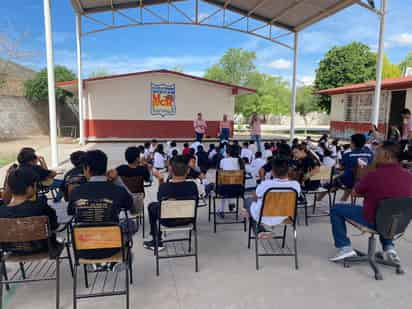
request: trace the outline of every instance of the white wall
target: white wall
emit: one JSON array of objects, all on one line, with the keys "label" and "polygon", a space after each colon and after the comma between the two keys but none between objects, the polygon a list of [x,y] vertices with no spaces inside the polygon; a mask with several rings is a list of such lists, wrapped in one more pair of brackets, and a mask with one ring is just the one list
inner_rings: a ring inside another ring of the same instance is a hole
[{"label": "white wall", "polygon": [[[234,98],[231,88],[216,85],[206,82],[164,73],[149,74],[88,82],[86,86],[87,97],[88,99],[86,110],[86,119],[136,120],[193,120],[198,112],[202,112],[205,120],[220,120],[223,114],[228,114],[231,120],[233,119],[234,109]],[[151,115],[151,82],[156,83],[176,84],[176,115],[163,117]]]},{"label": "white wall", "polygon": [[407,90],[406,102],[405,107],[406,108],[407,108],[411,110],[412,110],[412,88],[411,88]]}]

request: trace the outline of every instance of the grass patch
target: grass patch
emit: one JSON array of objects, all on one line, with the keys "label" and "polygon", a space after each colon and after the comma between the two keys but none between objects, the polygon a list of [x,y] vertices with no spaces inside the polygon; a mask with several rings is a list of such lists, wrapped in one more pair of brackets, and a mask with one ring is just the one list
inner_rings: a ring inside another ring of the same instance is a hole
[{"label": "grass patch", "polygon": [[0,168],[8,164],[13,162],[14,160],[15,162],[16,155],[8,154],[10,155],[4,155],[0,154]]}]

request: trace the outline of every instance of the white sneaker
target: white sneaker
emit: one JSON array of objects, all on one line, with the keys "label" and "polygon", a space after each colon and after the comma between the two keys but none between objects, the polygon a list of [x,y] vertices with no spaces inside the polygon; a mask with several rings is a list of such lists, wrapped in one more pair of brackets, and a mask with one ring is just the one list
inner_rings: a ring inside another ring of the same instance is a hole
[{"label": "white sneaker", "polygon": [[337,262],[345,259],[357,256],[357,253],[351,248],[341,248],[337,253],[335,256],[330,258],[329,261],[333,262]]},{"label": "white sneaker", "polygon": [[400,265],[401,262],[399,257],[395,249],[390,249],[388,250],[383,252],[383,253],[384,260],[386,260],[390,262],[394,263],[398,265]]}]

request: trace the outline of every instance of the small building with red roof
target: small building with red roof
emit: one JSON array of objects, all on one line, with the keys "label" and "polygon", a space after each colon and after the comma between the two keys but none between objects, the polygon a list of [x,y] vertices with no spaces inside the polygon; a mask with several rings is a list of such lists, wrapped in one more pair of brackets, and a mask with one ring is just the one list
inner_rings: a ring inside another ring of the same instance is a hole
[{"label": "small building with red roof", "polygon": [[[361,133],[368,132],[371,128],[371,120],[372,106],[374,97],[375,81],[368,81],[368,82],[343,86],[344,87],[333,88],[319,91],[318,94],[331,95],[331,104],[330,127],[332,136],[340,138],[347,138],[356,133]],[[407,77],[395,78],[386,79],[382,81],[382,89],[379,119],[379,131],[385,134],[391,125],[402,126],[402,121],[400,113],[402,109],[407,108],[412,109],[412,76]]]},{"label": "small building with red roof", "polygon": [[[185,139],[194,138],[193,121],[200,111],[208,126],[206,136],[217,137],[220,121],[225,113],[233,120],[235,100],[236,95],[256,92],[257,90],[206,79],[178,72],[165,70],[157,70],[93,78],[83,80],[83,91],[85,136],[89,141],[108,140],[159,139]],[[77,95],[78,82],[76,80],[57,83],[57,86]]]}]

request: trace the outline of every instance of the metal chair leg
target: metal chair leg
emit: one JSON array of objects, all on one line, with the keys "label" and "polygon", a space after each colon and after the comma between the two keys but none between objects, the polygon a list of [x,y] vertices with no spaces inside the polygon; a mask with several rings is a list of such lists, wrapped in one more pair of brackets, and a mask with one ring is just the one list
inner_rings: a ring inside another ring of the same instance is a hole
[{"label": "metal chair leg", "polygon": [[132,253],[130,248],[128,248],[128,266],[130,270],[129,277],[130,275],[130,284],[133,284],[133,264]]},{"label": "metal chair leg", "polygon": [[248,249],[252,248],[251,247],[252,229],[251,219],[249,219],[249,224],[248,239]]},{"label": "metal chair leg", "polygon": [[69,261],[69,265],[72,277],[73,278],[74,271],[73,268],[73,262],[70,250],[70,246],[69,243],[66,243],[65,246],[66,246],[67,256]]},{"label": "metal chair leg", "polygon": [[142,217],[139,219],[141,219],[142,227],[142,237],[144,240],[145,236],[145,213],[144,206],[142,212]]},{"label": "metal chair leg", "polygon": [[125,281],[126,287],[126,308],[129,309],[130,307],[130,285],[129,274],[130,270],[129,267],[126,267]]},{"label": "metal chair leg", "polygon": [[195,230],[193,231],[194,235],[194,239],[195,253],[195,271],[197,272],[199,271],[198,262],[198,237],[197,230]]},{"label": "metal chair leg", "polygon": [[214,233],[216,233],[216,197],[214,197],[213,200],[213,210],[214,226]]},{"label": "metal chair leg", "polygon": [[238,221],[239,215],[239,197],[237,197],[236,200],[236,221]]},{"label": "metal chair leg", "polygon": [[284,228],[283,236],[282,241],[282,248],[285,248],[286,240],[287,225],[285,225]]},{"label": "metal chair leg", "polygon": [[188,251],[190,254],[191,250],[191,247],[192,243],[191,245],[192,237],[192,232],[190,229],[189,234],[188,247]]},{"label": "metal chair leg", "polygon": [[60,258],[56,258],[56,309],[59,309],[60,307]]},{"label": "metal chair leg", "polygon": [[6,270],[4,261],[3,263],[2,261],[0,264],[0,309],[4,308],[3,307],[3,279],[5,279]]},{"label": "metal chair leg", "polygon": [[297,270],[299,269],[298,258],[297,241],[297,234],[296,227],[294,227],[293,232],[294,236],[293,234],[294,240],[294,245],[295,261],[295,269]]},{"label": "metal chair leg", "polygon": [[73,309],[77,309],[77,269],[78,269],[77,265],[74,265],[74,269],[73,284]]},{"label": "metal chair leg", "polygon": [[24,265],[24,263],[20,262],[19,265],[23,280],[24,279],[26,279],[26,275]]},{"label": "metal chair leg", "polygon": [[[6,266],[5,262],[1,262],[2,266],[0,266],[0,271],[2,267],[3,271],[3,274],[1,275],[0,273],[0,276],[4,276],[1,278],[4,278],[6,282],[9,280],[8,277]],[[10,285],[7,283],[5,285],[7,291],[11,290],[10,289]]]},{"label": "metal chair leg", "polygon": [[211,193],[209,195],[208,211],[209,212],[208,215],[208,221],[210,224],[211,220],[211,206],[212,208],[211,204],[212,200]]},{"label": "metal chair leg", "polygon": [[85,286],[87,288],[89,288],[88,275],[88,274],[87,270],[86,265],[83,265],[84,272]]},{"label": "metal chair leg", "polygon": [[368,248],[368,260],[370,265],[374,272],[375,279],[378,280],[383,280],[383,277],[380,271],[376,262],[375,252],[376,250],[376,240],[374,235],[372,235],[369,237]]},{"label": "metal chair leg", "polygon": [[305,225],[308,226],[308,207],[306,197],[305,198],[304,205],[305,221]]},{"label": "metal chair leg", "polygon": [[258,233],[257,228],[256,226],[255,233],[255,247],[256,263],[256,270],[259,270],[259,252],[258,248],[259,246],[258,237]]},{"label": "metal chair leg", "polygon": [[155,250],[156,266],[156,275],[158,276],[160,275],[159,270],[159,235],[155,235]]}]

